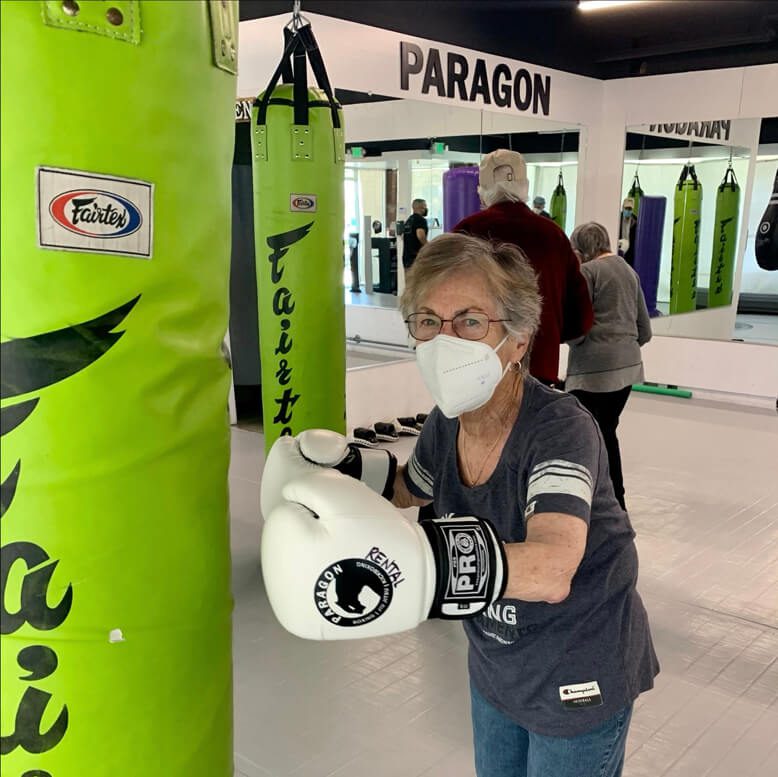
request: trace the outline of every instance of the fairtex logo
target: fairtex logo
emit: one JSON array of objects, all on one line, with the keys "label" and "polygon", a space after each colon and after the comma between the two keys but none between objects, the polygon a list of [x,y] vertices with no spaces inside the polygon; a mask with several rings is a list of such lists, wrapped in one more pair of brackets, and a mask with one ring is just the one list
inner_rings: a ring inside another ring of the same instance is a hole
[{"label": "fairtex logo", "polygon": [[290,194],[290,212],[298,212],[302,211],[307,212],[316,212],[317,208],[317,195],[313,194]]},{"label": "fairtex logo", "polygon": [[115,193],[93,189],[67,191],[53,198],[49,204],[49,212],[56,223],[73,233],[93,238],[112,239],[129,236],[139,230],[143,221],[140,210],[129,200]]}]

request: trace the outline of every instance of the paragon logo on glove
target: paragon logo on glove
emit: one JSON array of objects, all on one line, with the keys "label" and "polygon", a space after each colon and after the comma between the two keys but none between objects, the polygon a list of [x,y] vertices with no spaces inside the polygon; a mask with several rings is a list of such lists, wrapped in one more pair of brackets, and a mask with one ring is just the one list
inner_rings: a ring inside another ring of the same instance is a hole
[{"label": "paragon logo on glove", "polygon": [[392,582],[386,572],[377,564],[367,559],[350,558],[341,560],[326,568],[317,579],[314,589],[314,596],[318,610],[325,619],[338,626],[347,627],[364,625],[380,617],[389,607],[393,594]]}]

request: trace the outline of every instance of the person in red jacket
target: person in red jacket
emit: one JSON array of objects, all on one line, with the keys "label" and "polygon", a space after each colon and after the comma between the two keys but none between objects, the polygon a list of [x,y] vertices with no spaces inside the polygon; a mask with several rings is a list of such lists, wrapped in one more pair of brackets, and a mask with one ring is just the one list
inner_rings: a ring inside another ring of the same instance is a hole
[{"label": "person in red jacket", "polygon": [[580,271],[580,264],[564,232],[551,220],[535,214],[525,203],[528,197],[528,182],[525,163],[521,153],[499,148],[483,158],[479,175],[479,194],[486,209],[461,220],[453,230],[501,243],[513,244],[522,249],[537,274],[542,302],[540,324],[531,350],[529,370],[532,375],[547,385],[559,385],[559,347],[561,343],[585,335],[593,325],[593,312],[587,285]]}]

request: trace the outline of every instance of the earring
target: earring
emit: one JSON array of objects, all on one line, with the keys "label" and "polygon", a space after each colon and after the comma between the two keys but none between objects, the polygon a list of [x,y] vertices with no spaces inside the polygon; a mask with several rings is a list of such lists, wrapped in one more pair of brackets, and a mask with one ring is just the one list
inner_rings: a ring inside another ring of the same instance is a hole
[{"label": "earring", "polygon": [[521,359],[520,361],[514,362],[511,366],[511,370],[518,373],[521,373],[522,369]]}]

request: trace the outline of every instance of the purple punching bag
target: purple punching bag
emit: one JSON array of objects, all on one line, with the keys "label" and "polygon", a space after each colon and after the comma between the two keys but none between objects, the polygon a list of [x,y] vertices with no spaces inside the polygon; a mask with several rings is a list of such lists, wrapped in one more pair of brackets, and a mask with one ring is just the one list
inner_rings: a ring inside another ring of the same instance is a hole
[{"label": "purple punching bag", "polygon": [[666,207],[666,197],[643,195],[640,200],[640,213],[636,230],[634,258],[634,268],[639,277],[649,314],[652,318],[661,315],[656,307],[663,233]]},{"label": "purple punching bag", "polygon": [[479,166],[461,166],[450,169],[444,173],[442,182],[443,196],[444,231],[451,231],[458,222],[482,209],[477,189],[479,177]]}]

